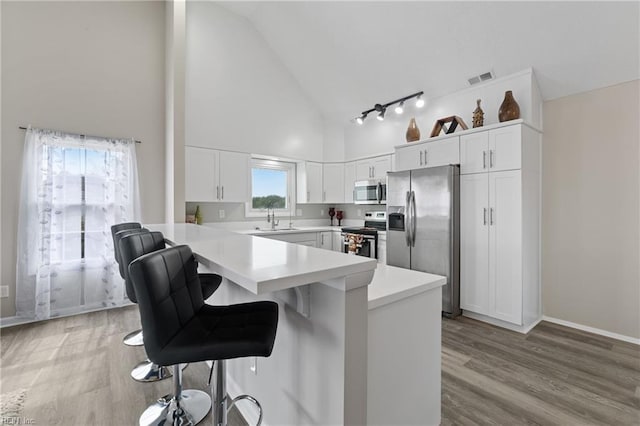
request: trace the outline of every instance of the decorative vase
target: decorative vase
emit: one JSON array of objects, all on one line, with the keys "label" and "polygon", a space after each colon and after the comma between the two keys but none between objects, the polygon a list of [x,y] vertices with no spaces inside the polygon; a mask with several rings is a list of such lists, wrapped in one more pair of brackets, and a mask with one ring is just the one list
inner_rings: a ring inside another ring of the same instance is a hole
[{"label": "decorative vase", "polygon": [[195,218],[196,224],[201,225],[203,220],[199,205],[196,208],[195,214]]},{"label": "decorative vase", "polygon": [[473,128],[482,127],[484,118],[484,113],[481,107],[480,108],[481,99],[477,99],[477,107],[473,112]]},{"label": "decorative vase", "polygon": [[500,122],[512,120],[520,118],[520,109],[518,104],[513,97],[512,91],[505,91],[505,97],[499,109],[498,116]]},{"label": "decorative vase", "polygon": [[411,118],[409,125],[406,132],[406,140],[407,142],[411,142],[420,140],[420,131],[415,120],[415,118]]}]

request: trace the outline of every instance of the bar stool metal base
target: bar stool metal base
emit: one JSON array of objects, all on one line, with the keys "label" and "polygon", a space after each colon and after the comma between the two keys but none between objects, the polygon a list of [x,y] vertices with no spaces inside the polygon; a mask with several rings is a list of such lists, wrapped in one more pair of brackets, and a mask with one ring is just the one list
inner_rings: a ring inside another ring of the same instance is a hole
[{"label": "bar stool metal base", "polygon": [[123,339],[123,343],[128,346],[141,346],[144,344],[143,339],[143,334],[141,329],[140,329],[126,335]]},{"label": "bar stool metal base", "polygon": [[[135,380],[141,382],[154,382],[172,377],[172,373],[170,367],[160,366],[147,359],[137,365],[131,372],[131,377]],[[181,369],[183,370],[189,365],[186,363],[180,365]]]},{"label": "bar stool metal base", "polygon": [[241,400],[247,400],[256,405],[259,411],[259,417],[256,426],[260,426],[263,418],[263,412],[262,407],[258,401],[253,397],[249,395],[240,395],[229,402],[230,398],[227,394],[226,387],[226,360],[219,360],[214,362],[213,367],[215,378],[211,383],[211,390],[213,398],[212,408],[213,426],[228,426],[227,419],[227,415],[232,406]]},{"label": "bar stool metal base", "polygon": [[143,412],[139,420],[139,426],[192,426],[197,424],[205,418],[211,407],[211,399],[207,393],[199,390],[185,390],[181,392],[180,404],[170,395],[161,398]]}]

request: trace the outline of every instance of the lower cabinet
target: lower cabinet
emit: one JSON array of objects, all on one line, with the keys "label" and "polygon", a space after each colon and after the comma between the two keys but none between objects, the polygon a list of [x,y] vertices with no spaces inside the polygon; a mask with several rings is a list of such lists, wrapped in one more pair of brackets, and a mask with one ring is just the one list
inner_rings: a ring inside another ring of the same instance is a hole
[{"label": "lower cabinet", "polygon": [[332,250],[335,251],[340,252],[344,252],[344,244],[340,230],[334,230],[336,231],[332,231]]},{"label": "lower cabinet", "polygon": [[[538,258],[532,251],[538,251],[537,238],[537,222],[524,223],[523,218],[525,212],[523,206],[526,197],[532,198],[538,195],[525,192],[522,172],[518,170],[510,171],[472,174],[460,176],[460,293],[462,309],[484,315],[519,326],[525,325],[532,311],[539,310],[536,274]],[[534,277],[523,275],[523,267],[525,263],[529,264]]]},{"label": "lower cabinet", "polygon": [[261,235],[262,237],[277,240],[308,246],[313,247],[317,247],[317,232],[311,232],[309,233],[296,233]]},{"label": "lower cabinet", "polygon": [[333,246],[332,236],[333,232],[331,231],[326,231],[324,232],[318,232],[317,235],[317,243],[316,247],[328,250],[332,250]]}]

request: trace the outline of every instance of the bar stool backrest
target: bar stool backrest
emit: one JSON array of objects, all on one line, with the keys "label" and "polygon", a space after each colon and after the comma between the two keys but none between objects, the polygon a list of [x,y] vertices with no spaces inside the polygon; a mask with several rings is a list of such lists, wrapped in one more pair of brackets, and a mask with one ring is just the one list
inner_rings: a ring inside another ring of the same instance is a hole
[{"label": "bar stool backrest", "polygon": [[129,230],[119,232],[117,235],[121,264],[124,270],[124,278],[127,295],[132,302],[137,303],[137,299],[133,285],[130,279],[128,266],[134,260],[142,256],[165,248],[164,235],[160,232],[150,231],[145,229],[143,232],[136,232]]}]

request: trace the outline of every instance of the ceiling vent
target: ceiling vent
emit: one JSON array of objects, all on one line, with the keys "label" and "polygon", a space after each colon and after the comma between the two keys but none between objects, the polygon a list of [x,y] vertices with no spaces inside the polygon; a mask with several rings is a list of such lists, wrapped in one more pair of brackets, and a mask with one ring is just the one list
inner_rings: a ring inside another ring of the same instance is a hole
[{"label": "ceiling vent", "polygon": [[468,81],[470,85],[474,85],[482,82],[490,80],[494,78],[494,75],[492,71],[488,71],[479,75],[469,78]]}]

